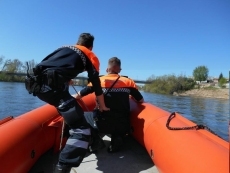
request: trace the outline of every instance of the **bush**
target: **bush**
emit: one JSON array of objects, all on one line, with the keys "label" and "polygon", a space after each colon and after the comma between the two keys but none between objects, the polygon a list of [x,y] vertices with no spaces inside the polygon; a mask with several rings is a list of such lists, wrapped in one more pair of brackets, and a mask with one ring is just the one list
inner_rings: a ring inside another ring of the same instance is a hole
[{"label": "bush", "polygon": [[143,88],[144,91],[149,92],[157,93],[162,94],[172,94],[175,92],[182,92],[194,88],[195,84],[196,83],[192,80],[194,79],[190,79],[184,76],[180,76],[176,77],[175,75],[163,75],[165,76],[161,76],[154,79],[151,84],[146,84]]},{"label": "bush", "polygon": [[223,77],[221,78],[220,78],[218,82],[219,82],[219,86],[223,88],[224,88],[226,83],[227,83],[227,79]]}]

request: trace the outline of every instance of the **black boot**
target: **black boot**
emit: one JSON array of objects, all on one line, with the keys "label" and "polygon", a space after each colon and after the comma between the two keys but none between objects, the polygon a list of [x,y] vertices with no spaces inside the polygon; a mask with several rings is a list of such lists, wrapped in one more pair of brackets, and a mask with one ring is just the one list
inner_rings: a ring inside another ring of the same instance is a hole
[{"label": "black boot", "polygon": [[114,153],[120,151],[120,147],[121,148],[123,144],[123,140],[122,137],[118,136],[114,137],[112,134],[111,141],[111,142],[107,150],[109,153]]},{"label": "black boot", "polygon": [[71,171],[71,167],[67,165],[62,165],[58,163],[55,168],[54,173],[70,173]]},{"label": "black boot", "polygon": [[92,130],[91,133],[92,131],[92,136],[91,140],[92,140],[90,145],[89,146],[89,152],[92,153],[96,152],[98,150],[102,149],[106,147],[104,142],[102,138],[100,136],[96,131],[93,132]]}]

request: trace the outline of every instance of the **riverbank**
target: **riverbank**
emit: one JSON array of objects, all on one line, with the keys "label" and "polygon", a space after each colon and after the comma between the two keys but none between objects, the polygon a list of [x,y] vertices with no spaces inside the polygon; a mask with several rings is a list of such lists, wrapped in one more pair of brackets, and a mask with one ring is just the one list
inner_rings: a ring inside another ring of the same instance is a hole
[{"label": "riverbank", "polygon": [[182,96],[188,96],[201,97],[216,98],[225,99],[229,99],[229,89],[207,89],[201,88],[203,89],[195,89],[189,90],[183,93],[180,93],[177,95]]}]

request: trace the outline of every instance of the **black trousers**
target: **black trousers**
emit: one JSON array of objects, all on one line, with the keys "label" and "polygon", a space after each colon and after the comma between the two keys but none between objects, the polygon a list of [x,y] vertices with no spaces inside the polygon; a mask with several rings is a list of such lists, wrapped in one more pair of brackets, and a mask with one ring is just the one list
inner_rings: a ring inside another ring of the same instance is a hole
[{"label": "black trousers", "polygon": [[82,109],[78,103],[76,102],[75,98],[72,97],[69,92],[67,88],[66,90],[57,90],[59,91],[51,90],[46,92],[37,94],[37,97],[42,100],[49,104],[50,104],[56,107],[57,111],[63,116],[65,122],[70,128],[69,132],[70,134],[65,146],[61,152],[60,151],[59,159],[59,163],[62,164],[68,165],[72,167],[78,167],[84,158],[86,154],[90,140],[91,132],[90,128],[84,117],[84,113]]},{"label": "black trousers", "polygon": [[[88,112],[84,114],[86,120],[90,125],[93,129],[97,130],[99,133],[110,134],[113,136],[123,136],[130,132],[130,126],[129,113],[125,112],[121,112],[109,111],[104,112],[100,114],[100,112],[96,111],[94,112]],[[98,121],[95,121],[95,117],[97,117]],[[101,115],[96,115],[97,113]]]}]

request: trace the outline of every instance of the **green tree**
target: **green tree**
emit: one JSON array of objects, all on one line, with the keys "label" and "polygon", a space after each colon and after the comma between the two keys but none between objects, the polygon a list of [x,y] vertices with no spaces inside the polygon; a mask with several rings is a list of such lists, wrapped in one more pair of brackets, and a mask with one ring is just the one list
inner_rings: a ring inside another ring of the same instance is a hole
[{"label": "green tree", "polygon": [[22,65],[23,65],[21,61],[17,59],[13,59],[15,60],[10,60],[6,61],[5,65],[4,66],[4,71],[10,72],[14,73],[21,72]]},{"label": "green tree", "polygon": [[150,84],[147,84],[142,87],[143,90],[149,92],[164,94],[172,94],[175,92],[182,92],[193,88],[195,84],[194,80],[190,79],[185,76],[181,75],[180,76],[170,75],[165,75],[163,76],[157,77],[153,80],[152,80]]},{"label": "green tree", "polygon": [[227,82],[227,79],[223,77],[218,80],[219,86],[223,88]]},{"label": "green tree", "polygon": [[209,71],[207,67],[205,66],[200,66],[196,67],[193,71],[193,76],[195,81],[203,81],[207,80]]},{"label": "green tree", "polygon": [[148,82],[152,82],[152,81],[156,80],[156,76],[155,75],[151,75],[147,80]]},{"label": "green tree", "polygon": [[11,62],[11,61],[12,60],[8,59],[3,62],[3,66],[0,68],[2,68],[1,71],[7,71],[6,68]]},{"label": "green tree", "polygon": [[223,74],[221,72],[218,79],[218,82],[222,77],[223,79]]}]

